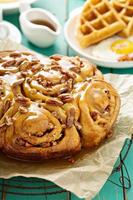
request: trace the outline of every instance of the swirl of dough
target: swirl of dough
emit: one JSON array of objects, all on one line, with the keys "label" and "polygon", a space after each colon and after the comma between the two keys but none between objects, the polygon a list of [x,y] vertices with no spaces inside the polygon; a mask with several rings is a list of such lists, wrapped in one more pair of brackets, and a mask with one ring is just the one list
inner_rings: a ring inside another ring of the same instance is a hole
[{"label": "swirl of dough", "polygon": [[45,159],[63,156],[64,155],[70,155],[79,151],[80,149],[80,138],[78,133],[76,129],[73,125],[69,128],[64,129],[61,124],[59,120],[47,110],[45,108],[39,107],[37,103],[32,102],[26,110],[20,109],[13,115],[13,123],[9,126],[7,128],[4,135],[4,145],[2,150],[9,156],[14,157],[21,159],[27,160],[29,159],[34,160]]},{"label": "swirl of dough", "polygon": [[61,71],[53,70],[48,71],[42,70],[41,70],[30,78],[26,78],[23,85],[23,89],[25,93],[25,95],[33,100],[39,100],[43,102],[45,102],[49,100],[50,99],[56,99],[59,103],[59,105],[62,105],[62,103],[58,98],[57,100],[58,95],[65,93],[71,92],[71,91],[73,87],[73,79],[68,76],[69,75],[64,75]]},{"label": "swirl of dough", "polygon": [[84,91],[81,92],[81,95],[79,101],[79,106],[81,111],[80,122],[82,126],[82,130],[81,131],[83,142],[83,146],[87,148],[91,148],[98,145],[106,137],[110,134],[111,129],[118,115],[120,106],[120,98],[116,90],[108,83],[102,80],[97,80],[91,79],[84,87]]}]

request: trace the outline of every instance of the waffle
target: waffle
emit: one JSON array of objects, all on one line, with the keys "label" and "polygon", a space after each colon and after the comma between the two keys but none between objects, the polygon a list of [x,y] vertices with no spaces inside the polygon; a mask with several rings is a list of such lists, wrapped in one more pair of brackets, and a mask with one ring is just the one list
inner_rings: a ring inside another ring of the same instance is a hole
[{"label": "waffle", "polygon": [[124,23],[125,23],[126,27],[126,28],[121,31],[119,35],[124,37],[128,37],[132,35],[133,35],[133,17],[132,19],[133,15],[133,0],[112,0],[112,4],[115,9],[119,14]]},{"label": "waffle", "polygon": [[88,0],[85,4],[81,13],[79,22],[78,26],[77,35],[77,40],[78,40],[81,47],[85,48],[100,41],[113,35],[121,31],[125,26],[124,22],[122,21],[115,10],[110,3],[106,0]]}]

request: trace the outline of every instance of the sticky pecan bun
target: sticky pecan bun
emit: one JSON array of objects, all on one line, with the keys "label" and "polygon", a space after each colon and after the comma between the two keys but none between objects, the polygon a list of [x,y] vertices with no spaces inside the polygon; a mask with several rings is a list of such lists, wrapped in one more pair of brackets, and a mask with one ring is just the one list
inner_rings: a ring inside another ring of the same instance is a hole
[{"label": "sticky pecan bun", "polygon": [[85,59],[77,57],[71,57],[56,55],[44,59],[40,61],[35,55],[30,52],[14,51],[5,51],[0,53],[0,148],[2,152],[14,158],[25,160],[35,160],[37,161],[45,159],[70,156],[80,151],[82,147],[85,148],[93,148],[98,145],[108,136],[117,117],[119,111],[120,99],[117,92],[109,83],[105,82],[102,73],[98,70],[96,66]]}]

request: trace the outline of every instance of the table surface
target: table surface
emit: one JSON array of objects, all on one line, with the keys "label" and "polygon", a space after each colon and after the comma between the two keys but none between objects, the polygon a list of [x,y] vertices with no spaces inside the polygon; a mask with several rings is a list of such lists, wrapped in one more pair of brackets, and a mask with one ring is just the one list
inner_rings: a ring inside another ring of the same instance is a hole
[{"label": "table surface", "polygon": [[[82,6],[85,1],[83,0],[38,0],[37,2],[33,4],[33,7],[40,7],[48,10],[52,12],[59,20],[62,25],[62,33],[58,38],[54,45],[48,48],[38,48],[27,41],[27,40],[22,33],[22,44],[31,49],[45,55],[49,55],[57,53],[58,54],[69,55],[71,56],[76,54],[67,44],[64,37],[63,30],[63,26],[67,20],[71,11],[76,8]],[[1,194],[0,200],[18,200],[18,198],[24,200],[35,200],[33,199],[40,200],[55,200],[53,199],[59,200],[63,200],[70,199],[70,194],[71,196],[71,200],[78,200],[79,198],[72,194],[68,193],[54,196],[45,195],[36,196],[32,195],[32,196],[28,195],[22,196],[23,195],[16,196],[18,195],[13,195],[13,190],[15,190],[14,194],[15,193],[17,189],[13,187],[11,187],[11,182],[14,183],[14,182],[18,183],[22,186],[23,194],[25,188],[24,186],[32,182],[35,183],[33,184],[37,186],[41,183],[36,179],[24,179],[22,183],[21,178],[17,178],[9,181],[7,180],[0,179],[0,189],[1,191],[0,196]],[[94,199],[97,200],[113,200],[113,199],[117,200],[121,200],[123,199],[122,194],[122,189],[116,186],[109,182],[107,182],[102,189]],[[133,74],[133,68],[127,69],[115,69],[99,67],[102,72],[105,73],[110,73],[129,74]],[[19,28],[20,28],[19,22],[18,17],[19,19],[19,13],[15,13],[15,14],[6,15],[5,14],[4,19],[9,21],[15,25]],[[132,157],[133,149],[132,147],[127,158],[126,163],[127,164],[130,175],[132,181],[133,179],[133,175],[132,171],[133,165]],[[131,200],[133,197],[133,190],[131,187],[131,189],[127,191],[128,200]],[[12,194],[7,194],[8,188],[12,189],[11,192]],[[119,175],[117,174],[115,178],[117,179]],[[53,186],[53,184],[51,183],[46,183],[48,184]],[[34,192],[34,187],[33,190]]]}]

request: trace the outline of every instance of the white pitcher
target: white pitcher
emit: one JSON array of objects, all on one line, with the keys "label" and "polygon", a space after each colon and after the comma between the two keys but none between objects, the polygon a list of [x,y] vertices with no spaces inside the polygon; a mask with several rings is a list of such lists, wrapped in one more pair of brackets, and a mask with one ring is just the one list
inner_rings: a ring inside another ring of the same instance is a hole
[{"label": "white pitcher", "polygon": [[[55,16],[48,11],[40,8],[32,8],[28,7],[27,9],[23,9],[24,7],[23,5],[21,8],[21,14],[19,19],[20,21],[21,28],[23,32],[29,41],[39,47],[46,47],[51,46],[59,35],[61,31],[61,26],[59,22]],[[45,25],[33,23],[34,21],[38,21],[36,20],[41,21],[39,20],[43,21],[48,22],[49,25],[50,23],[52,28],[53,26],[53,29],[50,28],[50,26]]]}]

